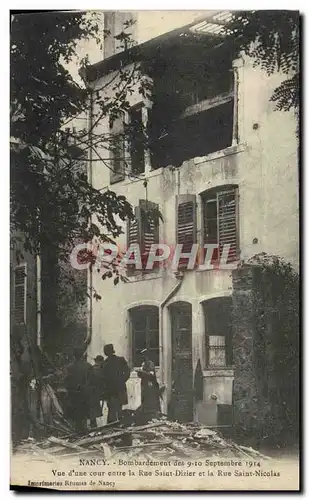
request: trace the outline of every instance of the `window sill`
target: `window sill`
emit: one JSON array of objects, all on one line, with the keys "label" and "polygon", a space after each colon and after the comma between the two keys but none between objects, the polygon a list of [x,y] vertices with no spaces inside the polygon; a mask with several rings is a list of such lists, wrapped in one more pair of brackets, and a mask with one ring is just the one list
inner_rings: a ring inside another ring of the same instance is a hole
[{"label": "window sill", "polygon": [[157,270],[159,271],[147,272],[148,273],[139,272],[133,275],[129,276],[127,276],[128,281],[124,284],[128,284],[134,282],[144,281],[162,278],[163,274],[162,270]]},{"label": "window sill", "polygon": [[118,184],[124,181],[125,179],[125,177],[120,178],[111,180],[110,180],[109,184],[112,186],[116,184]]},{"label": "window sill", "polygon": [[232,368],[222,367],[214,368],[207,368],[203,370],[203,378],[212,377],[234,377],[234,369]]},{"label": "window sill", "polygon": [[230,262],[227,264],[223,264],[221,268],[220,262],[219,264],[212,264],[213,267],[209,268],[203,268],[203,263],[200,264],[195,270],[198,272],[220,271],[232,271],[237,269],[240,264],[241,260],[239,258],[238,260]]},{"label": "window sill", "polygon": [[194,158],[194,164],[196,165],[224,157],[242,152],[245,150],[245,144],[241,144],[233,145],[226,148],[222,150],[210,153],[209,154],[202,157],[198,157]]}]

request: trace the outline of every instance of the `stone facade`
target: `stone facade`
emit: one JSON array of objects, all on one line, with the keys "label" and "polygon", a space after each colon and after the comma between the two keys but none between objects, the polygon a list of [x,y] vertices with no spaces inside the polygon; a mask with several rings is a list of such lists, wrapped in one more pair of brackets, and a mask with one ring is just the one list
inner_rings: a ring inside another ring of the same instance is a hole
[{"label": "stone facade", "polygon": [[[174,247],[176,230],[176,197],[183,195],[196,195],[196,216],[197,242],[202,243],[202,194],[214,188],[218,189],[233,186],[238,188],[238,242],[240,251],[239,260],[246,260],[257,253],[264,252],[281,256],[298,268],[298,167],[296,129],[296,119],[293,112],[274,111],[274,104],[268,99],[283,77],[279,73],[269,77],[258,68],[253,67],[252,60],[242,57],[233,61],[230,68],[234,73],[233,137],[230,147],[202,156],[195,156],[185,161],[177,168],[173,165],[153,168],[150,156],[145,151],[145,167],[142,175],[131,177],[127,172],[124,179],[111,185],[109,168],[97,159],[90,164],[92,183],[98,189],[110,188],[118,194],[124,195],[133,206],[137,206],[140,199],[145,199],[145,180],[147,180],[147,199],[158,205],[164,219],[159,228],[159,241]],[[131,277],[128,283],[120,283],[114,287],[111,280],[102,280],[96,272],[92,277],[92,284],[103,299],[89,303],[91,321],[90,342],[88,352],[90,359],[102,352],[105,343],[113,343],[117,354],[127,357],[133,369],[128,385],[129,407],[134,408],[139,405],[139,381],[134,370],[131,311],[138,307],[157,307],[159,321],[159,362],[157,370],[160,383],[165,385],[163,411],[168,412],[171,401],[175,397],[173,385],[175,354],[173,344],[173,308],[180,304],[189,304],[192,322],[190,346],[191,352],[190,357],[184,357],[184,365],[189,362],[192,381],[191,390],[187,389],[187,397],[192,400],[192,418],[213,425],[220,422],[219,412],[227,406],[231,406],[234,375],[233,365],[215,368],[207,366],[207,358],[205,302],[215,299],[231,297],[233,292],[232,269],[216,269],[204,271],[185,271],[182,280],[167,270],[160,269],[154,272]],[[111,72],[92,82],[94,90],[101,88],[111,77]],[[108,117],[98,123],[98,133],[109,131]],[[117,243],[121,249],[126,249],[127,225]],[[130,105],[134,106],[143,101],[137,90],[130,98]],[[109,153],[101,149],[100,156],[104,158]],[[152,103],[145,101],[145,109],[151,108]],[[197,395],[196,378],[201,389]]]}]

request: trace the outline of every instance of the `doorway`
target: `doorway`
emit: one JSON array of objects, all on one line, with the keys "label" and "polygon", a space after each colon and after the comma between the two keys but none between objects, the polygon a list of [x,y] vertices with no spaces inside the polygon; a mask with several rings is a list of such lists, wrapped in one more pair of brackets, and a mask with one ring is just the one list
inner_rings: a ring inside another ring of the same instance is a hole
[{"label": "doorway", "polygon": [[170,417],[181,422],[185,422],[192,421],[193,417],[193,382],[192,359],[192,308],[191,304],[184,302],[178,302],[170,307],[171,316],[172,364],[172,393],[169,408],[169,413]]}]

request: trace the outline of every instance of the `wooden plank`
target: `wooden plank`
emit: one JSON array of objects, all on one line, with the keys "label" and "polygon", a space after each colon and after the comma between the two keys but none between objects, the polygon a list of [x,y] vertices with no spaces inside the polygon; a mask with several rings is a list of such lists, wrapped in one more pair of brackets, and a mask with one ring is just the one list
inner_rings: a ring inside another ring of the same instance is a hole
[{"label": "wooden plank", "polygon": [[122,436],[128,433],[127,430],[125,431],[121,431],[109,434],[102,434],[97,436],[87,437],[81,439],[75,442],[76,445],[81,446],[85,446],[94,444],[109,440],[110,439],[117,438]]},{"label": "wooden plank", "polygon": [[63,446],[61,447],[72,449],[78,451],[83,451],[83,448],[82,448],[76,444],[72,443],[69,442],[59,438],[51,436],[51,437],[48,438],[48,441],[54,444],[57,444]]},{"label": "wooden plank", "polygon": [[166,425],[165,422],[157,422],[155,423],[147,424],[143,426],[129,427],[123,429],[110,434],[103,434],[95,436],[82,438],[74,443],[79,446],[84,446],[90,444],[94,444],[123,436],[127,434],[132,434],[140,432],[140,431],[162,426]]},{"label": "wooden plank", "polygon": [[120,447],[115,448],[115,449],[112,455],[114,455],[119,451],[124,451],[138,448],[155,447],[162,446],[162,447],[166,446],[170,446],[172,443],[172,441],[163,441],[165,442],[157,441],[159,442],[149,443],[142,443],[130,446]]}]

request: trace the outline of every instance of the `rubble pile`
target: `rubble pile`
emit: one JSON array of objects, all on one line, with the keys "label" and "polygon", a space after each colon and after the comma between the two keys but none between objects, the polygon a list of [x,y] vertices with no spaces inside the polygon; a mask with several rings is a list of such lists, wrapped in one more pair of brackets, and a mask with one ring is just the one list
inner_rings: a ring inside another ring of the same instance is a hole
[{"label": "rubble pile", "polygon": [[195,459],[218,456],[246,458],[252,460],[259,458],[264,460],[269,458],[252,448],[241,446],[229,439],[225,439],[220,433],[202,424],[173,422],[163,418],[151,422],[145,425],[126,425],[118,421],[94,429],[84,434],[69,433],[65,435],[63,428],[61,437],[50,436],[40,441],[29,438],[19,446],[18,451],[33,455],[41,459],[53,461],[58,458],[68,457],[89,458],[99,457],[107,459],[114,458],[121,458],[125,459],[136,457],[174,459],[182,458]]}]

